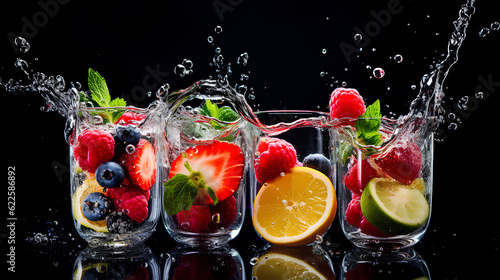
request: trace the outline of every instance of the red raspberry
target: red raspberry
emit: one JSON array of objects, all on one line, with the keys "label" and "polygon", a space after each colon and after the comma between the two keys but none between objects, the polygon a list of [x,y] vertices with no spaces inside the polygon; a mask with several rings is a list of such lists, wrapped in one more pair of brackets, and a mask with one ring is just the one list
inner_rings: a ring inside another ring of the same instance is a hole
[{"label": "red raspberry", "polygon": [[387,237],[391,235],[385,234],[385,233],[381,231],[369,222],[368,222],[364,216],[363,216],[359,225],[361,232],[365,233],[365,234],[377,237]]},{"label": "red raspberry", "polygon": [[417,178],[419,177],[422,164],[422,156],[418,146],[416,143],[412,142],[413,143],[408,143],[392,148],[392,150],[384,156],[374,161],[382,170],[386,175],[398,181],[403,184],[409,185]]},{"label": "red raspberry", "polygon": [[297,162],[297,156],[295,148],[291,144],[284,140],[276,138],[263,137],[260,141],[257,151],[254,158],[254,167],[256,176],[258,182],[263,183],[278,176],[282,172],[286,172],[295,166]]},{"label": "red raspberry", "polygon": [[146,117],[146,115],[132,112],[126,112],[122,114],[122,116],[114,123],[120,125],[127,126],[131,124],[137,126],[142,123],[142,122]]},{"label": "red raspberry", "polygon": [[[377,172],[370,164],[367,159],[364,159],[360,162],[356,162],[351,168],[346,175],[344,181],[344,185],[355,194],[361,194],[365,187],[368,182],[372,179],[378,176]],[[361,164],[361,169],[359,168]]]},{"label": "red raspberry", "polygon": [[359,93],[356,89],[339,87],[341,88],[337,88],[332,92],[331,97],[329,104],[331,118],[334,119],[347,118],[345,117],[356,119],[366,111],[366,107],[362,98]]},{"label": "red raspberry", "polygon": [[234,196],[231,196],[223,201],[219,201],[216,205],[209,205],[209,207],[212,219],[212,222],[208,225],[207,232],[215,232],[223,228],[227,229],[236,219],[238,215],[237,210],[236,204],[236,200]]},{"label": "red raspberry", "polygon": [[141,189],[131,185],[128,186],[108,189],[107,193],[109,198],[112,200],[115,207],[117,211],[120,211],[125,214],[130,218],[135,221],[139,223],[143,222],[148,216],[148,202],[150,195],[149,191],[145,191]]},{"label": "red raspberry", "polygon": [[85,130],[78,136],[77,145],[73,149],[73,154],[79,165],[84,170],[94,173],[98,166],[113,159],[115,143],[112,135],[107,132],[99,130]]},{"label": "red raspberry", "polygon": [[360,195],[357,195],[353,194],[353,197],[348,206],[346,210],[345,217],[347,222],[357,228],[359,228],[361,220],[362,220],[363,216],[360,203]]},{"label": "red raspberry", "polygon": [[212,220],[212,217],[209,209],[207,205],[192,205],[190,209],[185,211],[181,210],[176,216],[178,221],[178,225],[180,229],[191,232],[198,233],[205,231]]}]

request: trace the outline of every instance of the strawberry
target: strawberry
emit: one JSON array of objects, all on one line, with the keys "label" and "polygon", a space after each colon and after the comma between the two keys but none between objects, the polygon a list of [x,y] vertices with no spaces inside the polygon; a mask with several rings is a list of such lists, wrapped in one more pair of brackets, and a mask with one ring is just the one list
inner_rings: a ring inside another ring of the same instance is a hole
[{"label": "strawberry", "polygon": [[84,130],[78,137],[76,145],[73,148],[73,153],[75,158],[82,169],[89,172],[94,173],[101,164],[109,161],[113,158],[115,142],[112,135],[110,133],[100,130]]},{"label": "strawberry", "polygon": [[368,182],[372,179],[378,176],[377,172],[370,164],[367,159],[364,159],[360,162],[356,162],[350,169],[346,175],[344,181],[344,185],[355,194],[361,194],[365,187]]},{"label": "strawberry", "polygon": [[353,198],[352,199],[349,203],[345,213],[345,218],[348,223],[357,228],[359,228],[360,223],[363,217],[363,216],[360,203],[360,195],[357,195],[353,194]]},{"label": "strawberry", "polygon": [[[330,115],[332,119],[351,118],[356,119],[366,111],[366,107],[362,98],[359,93],[356,89],[339,87],[335,89],[332,93],[331,98],[329,103]],[[351,125],[355,124],[353,122]]]},{"label": "strawberry", "polygon": [[413,142],[395,146],[384,156],[375,160],[375,163],[379,166],[383,173],[393,179],[398,181],[403,184],[409,185],[419,176],[422,164],[422,155],[416,143]]},{"label": "strawberry", "polygon": [[207,227],[212,220],[212,216],[209,209],[207,205],[192,205],[190,209],[184,211],[180,211],[176,216],[178,223],[179,228],[185,231],[193,232],[195,233],[199,233],[207,229]]},{"label": "strawberry", "polygon": [[114,206],[117,211],[120,211],[136,222],[141,223],[147,218],[148,214],[148,202],[150,194],[149,192],[133,186],[129,185],[130,186],[108,189],[107,193],[109,198],[113,201]]},{"label": "strawberry", "polygon": [[135,147],[135,151],[130,154],[125,152],[120,155],[118,162],[127,173],[127,177],[130,182],[144,190],[148,190],[152,187],[156,180],[156,158],[153,146],[145,139],[141,139]]},{"label": "strawberry", "polygon": [[[180,155],[172,162],[169,174],[170,179],[176,175],[181,174],[189,176],[189,180],[195,181],[194,185],[198,187],[197,193],[193,203],[196,204],[213,204],[214,202],[207,189],[210,189],[210,192],[215,195],[218,201],[224,200],[230,197],[238,189],[243,174],[244,164],[244,156],[241,150],[237,145],[227,142],[215,141],[207,145],[200,145],[188,148],[182,155]],[[186,167],[186,160],[188,163]]]},{"label": "strawberry", "polygon": [[139,124],[143,122],[146,117],[146,115],[132,112],[126,112],[121,115],[121,116],[115,123],[115,124],[119,124],[125,126],[127,126],[131,124],[134,125],[138,126]]},{"label": "strawberry", "polygon": [[291,144],[284,140],[276,138],[264,137],[260,139],[257,151],[254,158],[254,164],[255,174],[258,182],[263,183],[278,176],[280,173],[288,171],[293,167],[298,164],[296,150]]}]

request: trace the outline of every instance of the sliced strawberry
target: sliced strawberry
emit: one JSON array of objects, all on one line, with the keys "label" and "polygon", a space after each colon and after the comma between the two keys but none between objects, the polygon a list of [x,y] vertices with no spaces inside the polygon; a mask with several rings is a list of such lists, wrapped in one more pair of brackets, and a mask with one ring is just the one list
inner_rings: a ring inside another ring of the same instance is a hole
[{"label": "sliced strawberry", "polygon": [[[201,173],[206,186],[210,187],[214,192],[217,197],[218,201],[224,200],[231,196],[238,188],[243,174],[244,164],[244,157],[242,151],[237,145],[227,142],[215,141],[208,145],[200,145],[189,148],[185,151],[186,158],[181,155],[172,162],[169,174],[170,179],[177,174],[191,175],[191,172],[183,165],[187,160],[191,169],[195,172]],[[199,188],[193,204],[213,204],[213,200],[210,197],[206,188]]]},{"label": "sliced strawberry", "polygon": [[152,187],[156,180],[156,159],[155,152],[153,147],[147,140],[141,139],[135,147],[135,151],[131,154],[127,153],[123,153],[120,157],[119,162],[127,173],[127,177],[132,184],[137,186],[144,190],[148,190]]}]

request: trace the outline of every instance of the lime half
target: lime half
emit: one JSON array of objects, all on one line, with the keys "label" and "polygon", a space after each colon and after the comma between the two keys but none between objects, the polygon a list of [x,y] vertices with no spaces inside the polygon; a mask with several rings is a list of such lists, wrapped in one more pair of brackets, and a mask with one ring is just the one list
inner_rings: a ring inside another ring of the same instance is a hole
[{"label": "lime half", "polygon": [[362,213],[369,222],[383,232],[390,235],[401,235],[410,233],[414,231],[424,224],[428,218],[430,213],[430,208],[428,203],[421,191],[417,188],[412,188],[394,181],[382,178],[374,178],[368,183],[361,196],[361,203]]}]

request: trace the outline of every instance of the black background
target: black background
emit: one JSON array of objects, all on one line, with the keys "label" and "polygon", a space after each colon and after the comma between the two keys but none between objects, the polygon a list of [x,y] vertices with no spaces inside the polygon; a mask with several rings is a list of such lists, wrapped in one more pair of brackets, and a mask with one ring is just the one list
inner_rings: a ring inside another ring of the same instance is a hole
[{"label": "black background", "polygon": [[[345,81],[348,87],[357,88],[369,104],[380,97],[384,114],[405,112],[418,91],[410,89],[445,54],[449,38],[462,1],[400,1],[400,11],[366,36],[359,57],[354,54],[347,59],[340,48],[341,44],[354,45],[355,27],[363,30],[376,22],[373,14],[386,9],[389,1],[256,1],[244,0],[182,1],[41,1],[3,3],[0,12],[0,78],[23,78],[22,72],[13,66],[17,56],[28,61],[31,69],[51,75],[63,75],[67,82],[78,81],[86,88],[87,71],[90,66],[105,77],[112,95],[124,97],[132,105],[145,106],[155,98],[146,96],[147,91],[155,92],[162,83],[169,83],[172,89],[184,88],[215,73],[210,65],[216,47],[220,47],[227,63],[232,63],[231,84],[243,84],[253,88],[254,100],[247,100],[254,110],[281,109],[326,110],[331,91]],[[421,242],[414,247],[427,262],[433,279],[473,279],[482,275],[495,275],[500,258],[498,224],[499,210],[497,107],[500,73],[498,69],[500,33],[493,31],[483,38],[478,35],[481,29],[500,19],[490,0],[476,2],[476,9],[457,63],[452,69],[445,83],[446,105],[450,109],[462,96],[470,96],[469,110],[455,112],[462,117],[457,130],[447,130],[449,122],[442,125],[444,141],[435,145],[433,214],[428,231]],[[70,212],[69,175],[67,169],[68,147],[63,137],[64,119],[56,113],[42,113],[43,99],[36,94],[12,94],[0,89],[3,118],[2,149],[2,217],[7,214],[7,168],[14,165],[16,170],[16,274],[8,273],[6,262],[2,261],[1,274],[13,279],[34,275],[39,279],[67,279],[71,277],[74,260],[85,245],[73,226]],[[249,245],[263,246],[248,220],[240,235],[229,244],[242,254],[247,274],[251,273]],[[146,243],[154,252],[163,268],[164,255],[175,247],[160,221],[156,231]],[[353,247],[343,236],[337,220],[326,236],[336,254],[332,256],[337,274],[344,252]],[[26,37],[32,46],[27,54],[18,53],[9,39],[11,33]],[[181,78],[172,71],[184,59],[193,60],[195,73]],[[7,253],[7,220],[2,218],[1,255],[4,261]],[[386,75],[383,79],[372,78],[367,66],[384,68]],[[32,241],[35,233],[42,233],[52,240],[47,246]],[[246,68],[236,64],[238,56],[247,51],[250,58]],[[57,3],[57,10],[52,5],[50,14],[43,10],[41,3]],[[473,98],[481,85],[485,98],[481,100]],[[399,65],[391,57],[400,53],[404,59]],[[250,79],[244,82],[239,81],[240,74],[248,74]],[[214,30],[219,24],[223,30],[219,35]],[[206,39],[213,35],[213,45]],[[491,82],[487,88],[482,80]],[[151,75],[152,68],[158,75]]]}]

